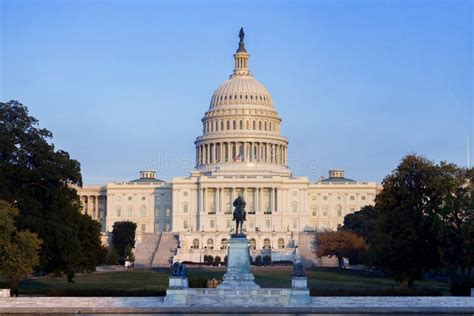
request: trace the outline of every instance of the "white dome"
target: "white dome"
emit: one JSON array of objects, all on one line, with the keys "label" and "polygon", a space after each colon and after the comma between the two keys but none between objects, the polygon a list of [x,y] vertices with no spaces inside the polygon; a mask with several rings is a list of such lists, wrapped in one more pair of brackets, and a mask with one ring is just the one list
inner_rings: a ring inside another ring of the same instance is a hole
[{"label": "white dome", "polygon": [[228,80],[227,80],[218,88],[217,88],[212,97],[210,107],[225,105],[241,104],[264,105],[272,106],[272,101],[271,96],[265,87],[259,82],[248,74],[247,76],[233,76]]}]

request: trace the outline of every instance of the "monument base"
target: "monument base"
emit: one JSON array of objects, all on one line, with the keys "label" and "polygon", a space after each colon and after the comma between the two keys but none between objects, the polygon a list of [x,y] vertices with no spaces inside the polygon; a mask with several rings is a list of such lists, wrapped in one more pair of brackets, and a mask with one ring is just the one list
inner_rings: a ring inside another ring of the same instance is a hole
[{"label": "monument base", "polygon": [[241,234],[233,234],[228,242],[228,264],[227,271],[223,277],[223,282],[216,288],[221,289],[256,289],[261,288],[255,283],[253,274],[250,271],[250,257],[248,247],[248,241],[245,235]]}]

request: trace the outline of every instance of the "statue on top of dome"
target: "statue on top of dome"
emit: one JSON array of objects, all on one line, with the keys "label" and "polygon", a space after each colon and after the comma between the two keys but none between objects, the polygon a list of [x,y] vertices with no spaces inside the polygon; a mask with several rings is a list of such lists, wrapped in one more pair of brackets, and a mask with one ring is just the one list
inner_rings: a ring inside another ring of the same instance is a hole
[{"label": "statue on top of dome", "polygon": [[242,26],[239,32],[239,36],[240,40],[239,43],[239,47],[237,51],[238,52],[245,52],[246,54],[246,50],[244,46],[244,38],[245,34],[243,28]]}]

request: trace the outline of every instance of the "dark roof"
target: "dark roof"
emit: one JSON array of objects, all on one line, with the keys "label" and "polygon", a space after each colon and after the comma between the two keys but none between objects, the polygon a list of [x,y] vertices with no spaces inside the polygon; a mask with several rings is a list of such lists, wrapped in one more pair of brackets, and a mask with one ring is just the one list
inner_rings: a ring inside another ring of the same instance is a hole
[{"label": "dark roof", "polygon": [[165,181],[153,178],[141,178],[137,179],[129,181],[129,183],[161,183],[165,182]]},{"label": "dark roof", "polygon": [[351,179],[349,179],[342,177],[331,177],[318,181],[321,183],[356,183],[356,181]]}]

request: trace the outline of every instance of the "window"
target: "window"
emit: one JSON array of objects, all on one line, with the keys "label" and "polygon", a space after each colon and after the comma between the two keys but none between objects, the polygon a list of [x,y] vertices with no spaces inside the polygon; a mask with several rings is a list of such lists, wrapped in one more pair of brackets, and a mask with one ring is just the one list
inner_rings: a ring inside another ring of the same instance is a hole
[{"label": "window", "polygon": [[199,240],[197,239],[193,239],[193,243],[191,248],[194,249],[199,249]]},{"label": "window", "polygon": [[341,201],[341,196],[337,196],[337,200],[340,201]]},{"label": "window", "polygon": [[323,200],[327,201],[326,200],[329,198],[327,196],[323,196]]},{"label": "window", "polygon": [[350,196],[350,200],[355,200],[355,196]]},{"label": "window", "polygon": [[142,196],[142,201],[145,201],[146,199],[146,197],[144,196]]},{"label": "window", "polygon": [[266,228],[270,228],[271,227],[271,223],[270,219],[266,219],[265,224]]},{"label": "window", "polygon": [[270,239],[266,238],[264,240],[263,249],[269,249],[271,248],[271,244]]},{"label": "window", "polygon": [[253,238],[252,237],[249,241],[249,247],[251,250],[255,250],[256,248],[256,240]]},{"label": "window", "polygon": [[297,195],[297,191],[292,191],[292,196],[296,197]]},{"label": "window", "polygon": [[316,195],[312,195],[312,199],[313,201],[317,199]]},{"label": "window", "polygon": [[213,238],[212,240],[211,238],[207,240],[207,249],[211,249],[211,251],[214,247],[214,243]]},{"label": "window", "polygon": [[281,239],[278,239],[278,248],[281,249],[285,248],[285,243],[283,238],[279,238]]},{"label": "window", "polygon": [[188,196],[188,192],[186,191],[184,191],[183,194],[183,196]]},{"label": "window", "polygon": [[339,204],[336,208],[337,216],[342,216],[342,206],[340,205]]},{"label": "window", "polygon": [[133,209],[130,205],[127,209],[128,217],[132,217],[133,215]]},{"label": "window", "polygon": [[140,211],[140,216],[142,217],[146,217],[146,208],[145,206],[141,206]]},{"label": "window", "polygon": [[210,222],[210,228],[214,228],[215,224],[215,223],[214,219],[211,219]]},{"label": "window", "polygon": [[144,224],[141,224],[141,231],[144,232],[146,231],[146,224],[142,223]]},{"label": "window", "polygon": [[116,215],[117,217],[121,217],[121,209],[122,208],[118,207],[116,209]]},{"label": "window", "polygon": [[157,206],[155,209],[155,217],[158,217],[160,213],[160,210]]},{"label": "window", "polygon": [[366,196],[361,196],[361,200],[366,200]]},{"label": "window", "polygon": [[186,220],[183,220],[183,229],[188,229],[189,225],[188,220],[184,219]]},{"label": "window", "polygon": [[188,203],[183,203],[183,212],[186,213],[188,212]]},{"label": "window", "polygon": [[293,229],[298,229],[298,220],[294,219],[293,222]]},{"label": "window", "polygon": [[329,207],[325,206],[323,208],[323,216],[326,217],[328,216],[328,208]]},{"label": "window", "polygon": [[317,216],[317,207],[313,207],[312,210],[312,216]]},{"label": "window", "polygon": [[166,198],[167,201],[170,201],[171,200],[171,196],[169,195],[167,195]]},{"label": "window", "polygon": [[165,226],[165,231],[169,232],[171,229],[171,227],[169,223],[168,222]]},{"label": "window", "polygon": [[222,250],[226,250],[227,248],[228,243],[227,242],[227,238],[226,240],[225,238],[221,240],[221,247],[220,247]]},{"label": "window", "polygon": [[134,199],[133,198],[132,196],[128,196],[128,200],[130,201]]},{"label": "window", "polygon": [[298,209],[298,204],[297,202],[293,202],[292,205],[292,211],[293,213],[297,213]]}]

